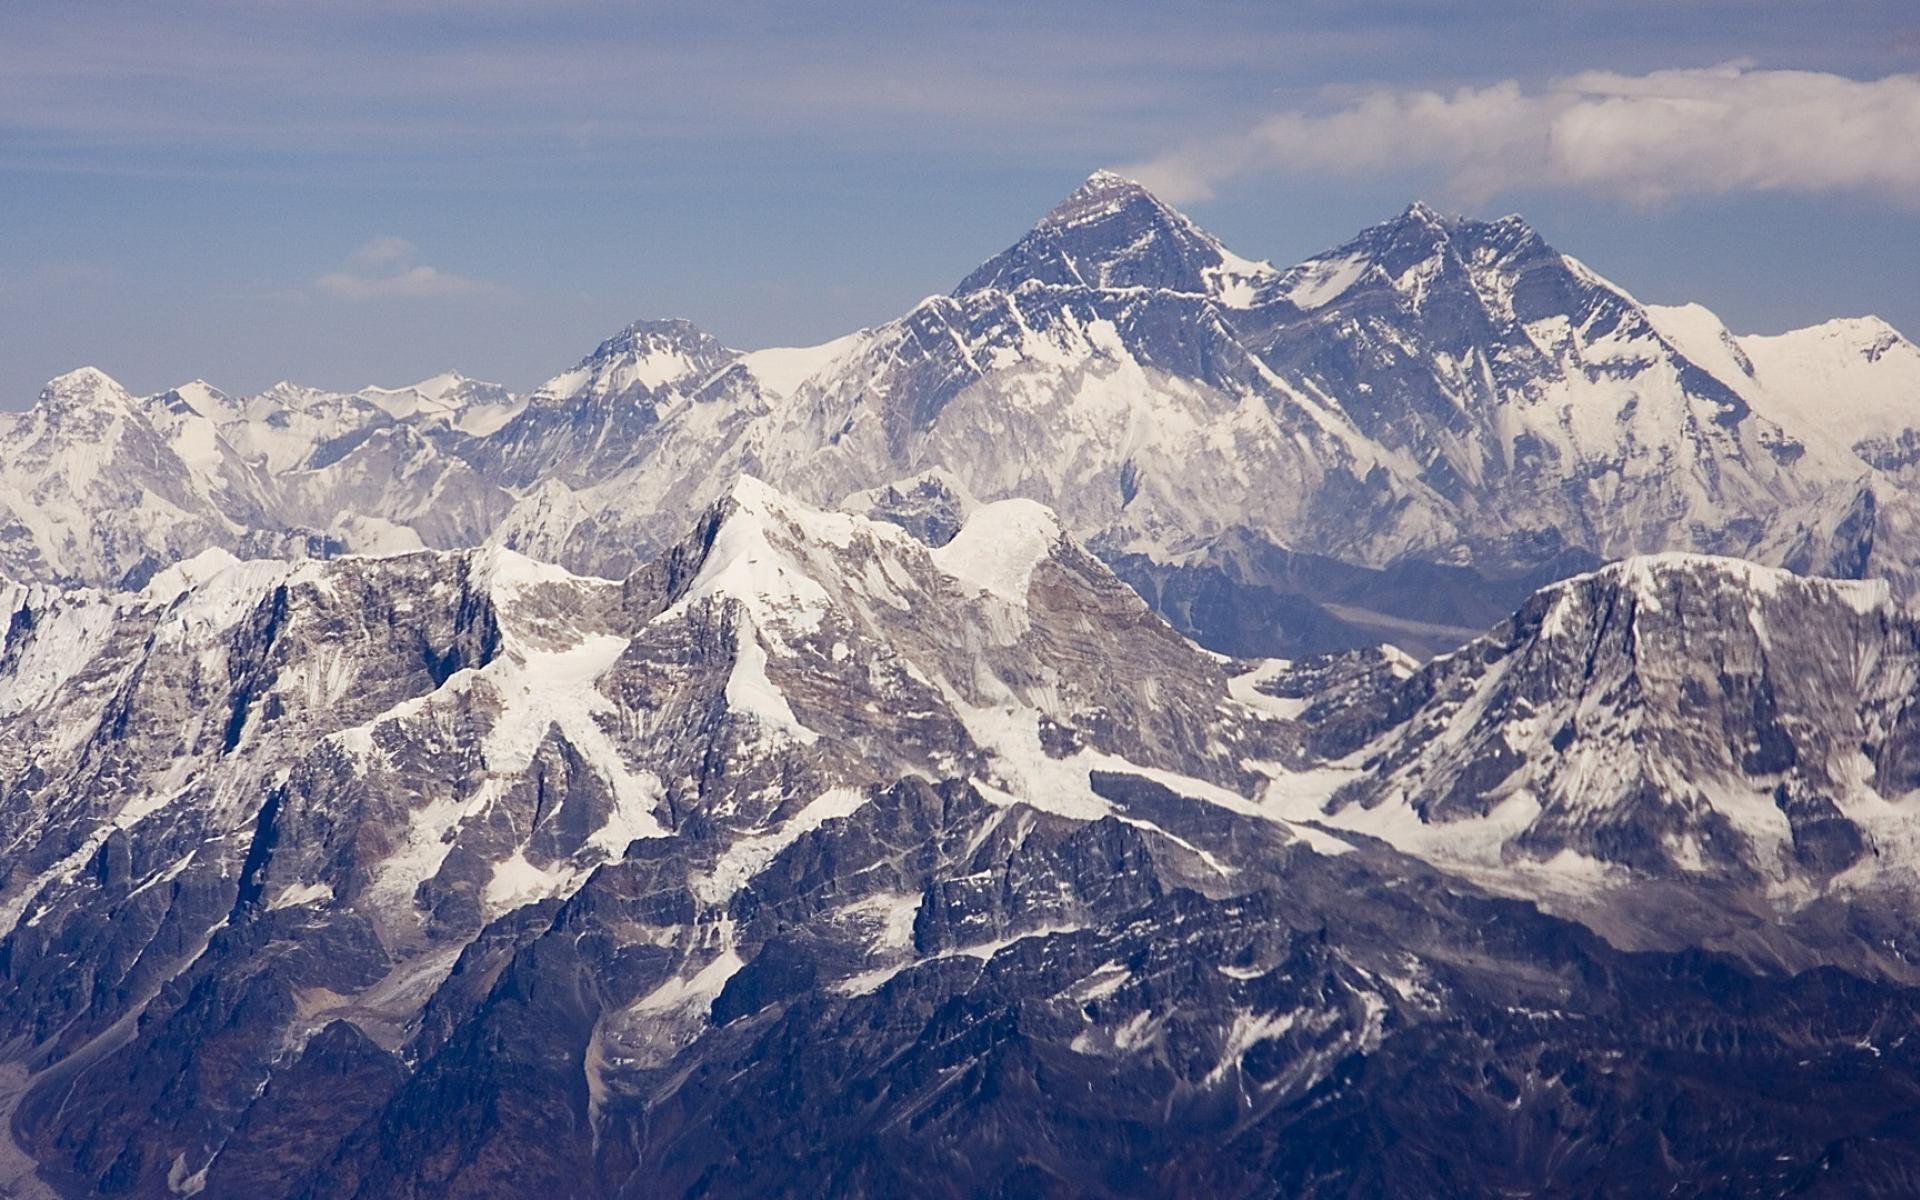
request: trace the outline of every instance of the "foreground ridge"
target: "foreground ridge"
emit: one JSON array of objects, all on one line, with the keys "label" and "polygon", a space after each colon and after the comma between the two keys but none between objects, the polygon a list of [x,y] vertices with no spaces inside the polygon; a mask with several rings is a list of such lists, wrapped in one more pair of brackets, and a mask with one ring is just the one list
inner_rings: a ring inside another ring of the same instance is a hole
[{"label": "foreground ridge", "polygon": [[[1124,1169],[1150,1194],[1377,1191],[1410,1177],[1439,1181],[1419,1194],[1812,1187],[1897,1195],[1916,1171],[1913,1131],[1886,1116],[1914,1086],[1913,1009],[1910,695],[1920,631],[1885,584],[1821,580],[1707,555],[1639,557],[1544,588],[1483,638],[1426,664],[1379,650],[1297,661],[1223,659],[1181,638],[1039,504],[965,499],[937,476],[861,498],[891,520],[817,508],[749,475],[737,481],[656,558],[620,579],[579,575],[501,547],[284,563],[205,551],[124,592],[11,585],[0,662],[0,830],[13,864],[0,897],[0,1040],[21,1082],[8,1127],[57,1193],[234,1196],[794,1194],[1075,1189]],[[1491,1148],[1457,1187],[1438,1172],[1465,1140]]]}]

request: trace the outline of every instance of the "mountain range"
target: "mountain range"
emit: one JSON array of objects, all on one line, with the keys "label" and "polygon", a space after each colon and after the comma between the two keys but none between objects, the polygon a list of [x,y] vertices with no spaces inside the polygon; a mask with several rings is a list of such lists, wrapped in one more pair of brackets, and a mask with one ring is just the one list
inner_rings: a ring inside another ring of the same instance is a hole
[{"label": "mountain range", "polygon": [[0,435],[0,574],[21,580],[132,588],[169,563],[211,547],[249,557],[501,545],[584,572],[617,575],[637,567],[744,472],[813,503],[840,507],[888,489],[947,491],[953,510],[1017,496],[1042,501],[1184,632],[1228,654],[1299,654],[1391,642],[1428,653],[1460,644],[1544,583],[1628,554],[1678,550],[1733,555],[1810,574],[1886,578],[1907,595],[1920,549],[1915,506],[1920,349],[1877,319],[1844,320],[1776,337],[1736,337],[1703,308],[1644,306],[1510,216],[1491,223],[1444,217],[1419,204],[1337,249],[1284,271],[1240,257],[1136,184],[1102,171],[954,289],[889,322],[814,348],[736,352],[683,321],[637,322],[524,398],[447,373],[409,388],[338,395],[286,384],[240,399],[198,382],[139,399],[91,369],[59,378]]},{"label": "mountain range", "polygon": [[0,1116],[0,1195],[218,1197],[1912,1195],[1920,1186],[1920,621],[1911,608],[1920,350],[1876,321],[1845,321],[1775,338],[1736,338],[1703,309],[1645,307],[1510,218],[1485,224],[1413,209],[1291,270],[1242,259],[1132,182],[1099,172],[1006,252],[896,321],[813,349],[735,352],[682,321],[637,323],[525,398],[449,373],[408,388],[229,396],[201,382],[138,398],[95,370],[62,376],[0,438]]}]

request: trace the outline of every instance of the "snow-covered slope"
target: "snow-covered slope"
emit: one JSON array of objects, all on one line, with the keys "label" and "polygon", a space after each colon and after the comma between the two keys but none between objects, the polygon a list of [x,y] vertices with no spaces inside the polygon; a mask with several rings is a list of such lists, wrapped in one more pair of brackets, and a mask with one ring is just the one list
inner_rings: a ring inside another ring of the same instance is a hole
[{"label": "snow-covered slope", "polygon": [[470,379],[449,370],[403,388],[366,387],[357,396],[371,401],[396,420],[444,421],[464,433],[481,436],[491,433],[520,411],[525,402],[497,384]]},{"label": "snow-covered slope", "polygon": [[686,321],[641,321],[605,341],[577,365],[536,389],[523,410],[473,447],[470,454],[490,476],[518,489],[552,479],[574,486],[604,480],[644,450],[650,431],[686,404],[693,391],[738,355]]},{"label": "snow-covered slope", "polygon": [[1672,307],[1648,306],[1648,314],[1676,345],[1798,440],[1833,454],[1856,456],[1871,468],[1905,479],[1920,442],[1920,349],[1878,317],[1842,319],[1778,335],[1737,337],[1710,311],[1697,304]]},{"label": "snow-covered slope", "polygon": [[1333,404],[1394,458],[1399,470],[1443,500],[1424,546],[1361,528],[1362,545],[1346,549],[1328,540],[1290,544],[1380,563],[1407,552],[1498,566],[1527,564],[1549,543],[1577,546],[1602,557],[1670,548],[1753,554],[1756,524],[1793,520],[1803,508],[1858,481],[1857,462],[1811,451],[1686,355],[1627,293],[1551,247],[1517,217],[1486,223],[1444,217],[1421,205],[1288,274],[1287,300],[1241,328],[1268,367]]},{"label": "snow-covered slope", "polygon": [[[140,399],[93,369],[62,376],[0,436],[0,1192],[166,1197],[792,1195],[1263,1194],[1909,1194],[1920,1171],[1910,1100],[1920,1089],[1920,846],[1920,624],[1905,604],[1920,566],[1920,350],[1872,320],[1742,339],[1702,307],[1646,307],[1514,219],[1463,221],[1419,205],[1288,271],[1240,258],[1138,186],[1103,171],[950,293],[823,346],[737,353],[683,321],[637,322],[524,399],[449,372],[407,387],[228,395],[200,381]],[[1386,638],[1442,653],[1425,664],[1387,648],[1293,661],[1253,654]]]},{"label": "snow-covered slope", "polygon": [[1920,349],[1883,321],[1870,317],[1837,321],[1777,336],[1739,338],[1737,344],[1752,365],[1758,401],[1810,440],[1818,438],[1845,445],[1871,465],[1912,483],[1912,468],[1920,453]]}]

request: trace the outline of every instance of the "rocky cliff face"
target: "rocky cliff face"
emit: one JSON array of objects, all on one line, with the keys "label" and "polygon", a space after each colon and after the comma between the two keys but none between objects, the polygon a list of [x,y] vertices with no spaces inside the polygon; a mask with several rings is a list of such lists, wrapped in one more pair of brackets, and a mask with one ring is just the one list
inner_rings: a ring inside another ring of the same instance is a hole
[{"label": "rocky cliff face", "polygon": [[203,554],[122,593],[10,588],[0,664],[0,1048],[12,1073],[10,1133],[56,1195],[357,1196],[897,1194],[905,1186],[963,1194],[1486,1194],[1489,1190],[1905,1192],[1917,1170],[1903,1113],[1913,1089],[1910,848],[1902,838],[1915,632],[1885,591],[1701,558],[1638,560],[1544,590],[1489,636],[1427,666],[1383,652],[1298,663],[1222,659],[1185,641],[1034,503],[965,504],[933,478],[865,498],[887,521],[821,510],[744,480],[653,561],[620,580],[580,576],[498,549],[292,563]]},{"label": "rocky cliff face", "polygon": [[[1628,560],[1541,591],[1487,636],[1400,679],[1334,689],[1315,679],[1303,715],[1314,750],[1353,773],[1332,795],[1308,803],[1330,827],[1370,833],[1406,851],[1516,893],[1542,897],[1620,932],[1638,923],[1654,943],[1701,941],[1801,968],[1831,953],[1833,920],[1886,925],[1884,940],[1862,948],[1873,968],[1908,976],[1915,946],[1902,929],[1914,895],[1909,713],[1920,672],[1920,630],[1883,584],[1808,579],[1730,559],[1667,555]],[[1726,907],[1669,908],[1663,935],[1650,897],[1710,887]],[[1773,914],[1766,924],[1742,930],[1736,912]]]},{"label": "rocky cliff face", "polygon": [[[748,481],[660,561],[624,582],[574,577],[503,550],[291,565],[206,554],[120,596],[14,589],[5,654],[8,735],[5,1043],[43,1070],[17,1118],[26,1142],[93,1187],[157,1191],[193,1179],[256,1111],[276,1063],[311,1040],[377,1080],[408,1064],[412,1036],[449,1037],[483,998],[460,963],[580,890],[631,851],[679,880],[637,948],[653,986],[689,996],[633,1037],[699,1028],[716,989],[756,950],[730,909],[741,887],[792,841],[904,778],[959,778],[981,821],[1030,791],[1044,810],[1084,819],[1117,809],[1088,783],[1088,765],[1165,774],[1195,789],[1246,790],[1254,763],[1294,753],[1288,733],[1231,697],[1223,667],[1173,634],[1032,505],[987,505],[937,552],[895,527],[806,509]],[[188,1097],[180,1124],[151,1121],[168,1096]],[[1175,841],[1171,854],[1200,871],[1205,855]],[[866,958],[897,959],[901,946],[885,940]]]}]

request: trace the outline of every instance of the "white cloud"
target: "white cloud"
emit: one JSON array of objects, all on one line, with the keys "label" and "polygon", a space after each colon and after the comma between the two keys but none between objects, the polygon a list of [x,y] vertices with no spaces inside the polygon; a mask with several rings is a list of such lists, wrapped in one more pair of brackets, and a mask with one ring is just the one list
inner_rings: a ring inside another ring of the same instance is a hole
[{"label": "white cloud", "polygon": [[337,299],[355,301],[476,297],[502,294],[506,291],[501,285],[475,280],[417,262],[418,248],[405,239],[387,234],[369,240],[349,255],[342,269],[321,275],[313,284],[320,293]]},{"label": "white cloud", "polygon": [[1453,91],[1377,90],[1331,103],[1323,110],[1278,112],[1244,134],[1192,143],[1129,170],[1174,202],[1206,198],[1222,182],[1249,171],[1283,169],[1353,175],[1438,171],[1455,197],[1473,204],[1513,188],[1544,187],[1586,192],[1649,206],[1678,197],[1751,192],[1859,193],[1912,205],[1920,196],[1920,75],[1903,74],[1867,81],[1811,71],[1765,70],[1735,63],[1712,68],[1664,70],[1641,76],[1586,71],[1529,91],[1514,81]]},{"label": "white cloud", "polygon": [[391,235],[381,235],[371,239],[355,250],[347,260],[349,265],[364,269],[377,269],[411,261],[417,257],[417,247],[406,239]]}]

